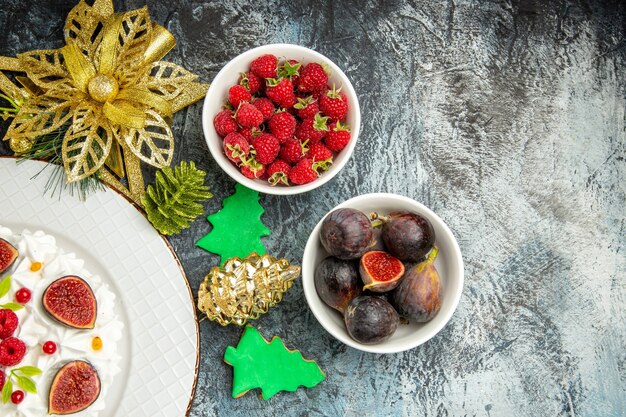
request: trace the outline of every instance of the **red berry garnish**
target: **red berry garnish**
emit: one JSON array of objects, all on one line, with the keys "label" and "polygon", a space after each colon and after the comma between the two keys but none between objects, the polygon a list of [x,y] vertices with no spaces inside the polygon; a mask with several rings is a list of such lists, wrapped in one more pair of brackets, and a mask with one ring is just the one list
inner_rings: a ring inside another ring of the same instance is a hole
[{"label": "red berry garnish", "polygon": [[55,342],[51,341],[46,341],[43,345],[42,349],[45,354],[51,355],[55,353],[57,349],[57,346]]},{"label": "red berry garnish", "polygon": [[30,290],[26,288],[20,288],[15,294],[16,301],[20,304],[24,304],[28,303],[31,299],[32,294]]},{"label": "red berry garnish", "polygon": [[11,395],[11,402],[16,405],[21,403],[24,399],[24,392],[20,390],[15,390]]},{"label": "red berry garnish", "polygon": [[2,390],[5,384],[6,378],[6,373],[5,375],[4,371],[0,370],[0,391]]},{"label": "red berry garnish", "polygon": [[12,336],[17,328],[19,322],[16,314],[12,311],[8,309],[0,309],[0,339],[4,339]]},{"label": "red berry garnish", "polygon": [[26,346],[24,342],[14,337],[9,337],[0,342],[0,365],[9,367],[10,366],[14,366],[20,363],[24,357],[26,353]]}]

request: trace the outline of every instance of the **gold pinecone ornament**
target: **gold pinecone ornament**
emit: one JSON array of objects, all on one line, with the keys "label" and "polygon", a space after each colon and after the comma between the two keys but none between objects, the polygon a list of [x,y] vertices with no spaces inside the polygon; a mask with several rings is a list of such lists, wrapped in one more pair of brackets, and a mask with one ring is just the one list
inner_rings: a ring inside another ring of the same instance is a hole
[{"label": "gold pinecone ornament", "polygon": [[242,259],[235,257],[231,258],[221,267],[217,266],[212,268],[201,284],[198,293],[198,307],[200,311],[206,314],[208,318],[224,326],[232,323],[242,326],[249,320],[256,319],[281,301],[285,292],[292,287],[294,281],[300,274],[301,270],[299,266],[290,265],[286,259],[278,259],[268,255],[260,256],[255,252]]}]

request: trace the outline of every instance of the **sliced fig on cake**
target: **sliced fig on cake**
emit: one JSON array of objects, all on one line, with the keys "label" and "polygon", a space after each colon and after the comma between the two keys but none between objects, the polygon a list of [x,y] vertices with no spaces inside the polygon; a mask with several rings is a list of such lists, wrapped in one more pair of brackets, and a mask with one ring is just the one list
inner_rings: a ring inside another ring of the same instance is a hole
[{"label": "sliced fig on cake", "polygon": [[52,382],[49,395],[48,413],[55,415],[65,415],[77,413],[86,409],[96,401],[101,391],[101,383],[97,371],[90,363],[83,361],[74,361],[66,364],[57,372]]},{"label": "sliced fig on cake", "polygon": [[65,276],[55,281],[48,286],[43,295],[43,307],[54,319],[67,326],[79,329],[93,329],[95,325],[97,313],[97,304],[95,296],[90,286],[81,278],[77,276]]},{"label": "sliced fig on cake", "polygon": [[19,255],[18,250],[6,240],[0,238],[0,273],[2,273],[10,268],[15,261]]},{"label": "sliced fig on cake", "polygon": [[359,271],[362,280],[365,285],[362,289],[377,292],[385,292],[394,289],[399,283],[405,272],[405,268],[402,262],[395,257],[383,251],[371,251],[364,254],[361,259]]}]

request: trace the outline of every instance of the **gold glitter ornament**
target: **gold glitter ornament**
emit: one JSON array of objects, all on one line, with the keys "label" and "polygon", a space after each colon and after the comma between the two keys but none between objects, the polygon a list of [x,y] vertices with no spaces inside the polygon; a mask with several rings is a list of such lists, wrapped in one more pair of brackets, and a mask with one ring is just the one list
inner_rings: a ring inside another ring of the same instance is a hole
[{"label": "gold glitter ornament", "polygon": [[[115,187],[138,203],[145,190],[140,161],[159,168],[170,166],[173,157],[174,141],[169,124],[173,113],[197,101],[205,95],[209,85],[196,82],[197,76],[171,62],[160,61],[176,44],[175,38],[167,29],[151,21],[147,7],[122,13],[114,13],[112,0],[94,0],[92,7],[82,0],[68,14],[64,30],[65,46],[55,50],[39,50],[18,54],[17,58],[0,57],[0,70],[26,73],[27,77],[15,77],[24,87],[17,86],[0,71],[0,91],[21,104],[4,138],[11,141],[14,151],[26,152],[39,137],[58,130],[71,121],[62,142],[62,159],[68,182],[76,182],[99,172],[99,178]],[[126,176],[129,188],[124,187],[119,180]]]},{"label": "gold glitter ornament", "polygon": [[102,102],[113,101],[119,93],[119,86],[116,80],[111,75],[105,74],[98,74],[89,81],[88,88],[89,94],[95,101]]},{"label": "gold glitter ornament", "polygon": [[232,323],[242,326],[249,320],[256,319],[281,301],[285,292],[293,285],[293,281],[300,275],[301,267],[290,265],[286,259],[278,259],[268,255],[261,256],[254,252],[245,258],[234,257],[225,262],[223,267],[216,266],[212,268],[201,284],[198,293],[198,307],[200,311],[206,314],[208,318],[224,326]]}]

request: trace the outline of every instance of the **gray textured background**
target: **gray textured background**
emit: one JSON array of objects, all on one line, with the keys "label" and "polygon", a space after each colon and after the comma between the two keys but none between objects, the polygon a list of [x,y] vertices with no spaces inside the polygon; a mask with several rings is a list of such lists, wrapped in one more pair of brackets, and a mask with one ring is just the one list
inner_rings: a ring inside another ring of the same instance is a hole
[{"label": "gray textured background", "polygon": [[[626,411],[626,208],[626,142],[624,133],[626,72],[625,7],[618,1],[417,1],[355,2],[309,1],[206,2],[174,1],[147,1],[153,18],[173,32],[179,44],[167,57],[210,80],[229,59],[254,46],[276,42],[298,43],[321,51],[347,72],[359,95],[363,116],[362,133],[353,158],[333,182],[302,196],[260,198],[266,212],[263,221],[274,233],[264,241],[270,252],[299,262],[310,230],[328,209],[348,198],[361,193],[387,191],[410,196],[434,209],[450,226],[459,240],[466,266],[466,286],[458,310],[446,328],[426,345],[402,354],[379,356],[347,348],[327,334],[308,310],[299,281],[288,293],[283,303],[255,323],[266,336],[277,335],[319,362],[329,378],[315,389],[280,394],[265,403],[252,394],[236,400],[230,398],[232,370],[221,361],[226,346],[238,342],[240,330],[201,322],[202,350],[200,376],[192,416],[344,415],[453,416],[551,416],[558,415],[619,416]],[[11,55],[25,50],[61,47],[63,21],[74,2],[0,0],[0,54]],[[215,197],[206,204],[208,214],[217,210],[234,185],[210,157],[201,131],[200,104],[182,111],[175,116],[176,160],[194,160],[206,171]],[[194,247],[194,242],[210,230],[208,222],[201,220],[172,241],[194,288],[217,258]],[[143,1],[115,1],[118,11],[140,7]]]}]

